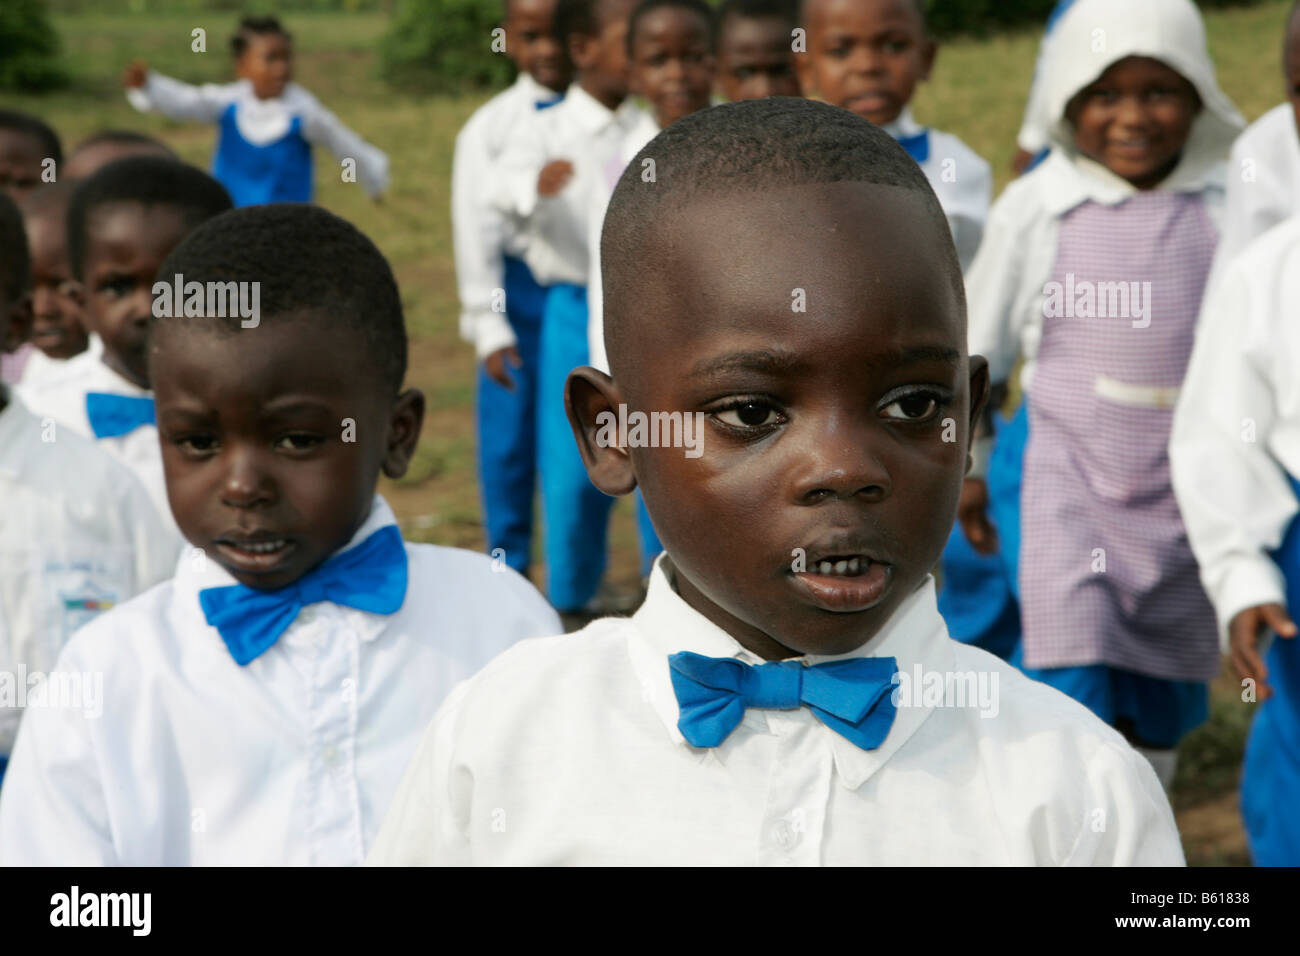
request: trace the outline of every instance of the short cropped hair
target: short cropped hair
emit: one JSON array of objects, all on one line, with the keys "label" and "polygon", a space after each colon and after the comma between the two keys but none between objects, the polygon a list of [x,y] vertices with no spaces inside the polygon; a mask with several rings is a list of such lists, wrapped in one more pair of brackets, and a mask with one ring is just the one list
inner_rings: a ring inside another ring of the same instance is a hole
[{"label": "short cropped hair", "polygon": [[[163,263],[159,276],[185,275],[185,282],[259,282],[260,322],[290,317],[307,319],[328,334],[329,329],[345,328],[363,337],[368,360],[383,385],[396,397],[406,374],[408,345],[399,290],[390,265],[374,243],[352,224],[314,204],[276,203],[238,208],[211,219],[188,234]],[[241,316],[180,319],[186,322],[207,321],[234,334],[240,330]],[[179,321],[175,318],[154,317],[151,323]]]},{"label": "short cropped hair", "polygon": [[[928,34],[929,30],[928,23],[928,9],[932,0],[905,0],[912,6],[920,20],[923,32]],[[799,24],[806,23],[807,6],[817,0],[797,0],[798,6],[797,15]]]},{"label": "short cropped hair", "polygon": [[631,56],[638,26],[646,16],[660,9],[680,9],[695,14],[705,23],[710,51],[716,47],[717,24],[712,8],[702,0],[641,0],[630,14],[626,39],[627,51]]},{"label": "short cropped hair", "polygon": [[554,33],[562,48],[567,52],[568,36],[575,34],[596,38],[604,27],[602,7],[611,0],[558,0],[554,18]]},{"label": "short cropped hair", "polygon": [[60,139],[50,126],[35,116],[20,111],[9,109],[0,109],[0,128],[14,131],[26,135],[39,142],[45,158],[53,159],[57,165],[62,164],[63,154]]},{"label": "short cropped hair", "polygon": [[0,192],[0,285],[10,305],[20,299],[30,288],[30,257],[26,232],[18,207],[8,195]]},{"label": "short cropped hair", "polygon": [[734,18],[753,19],[778,19],[785,23],[796,24],[798,17],[799,0],[724,0],[717,12],[717,21],[720,28]]},{"label": "short cropped hair", "polygon": [[79,142],[72,150],[72,155],[101,144],[128,145],[142,145],[157,148],[160,152],[170,156],[175,156],[174,150],[165,143],[152,136],[135,130],[119,129],[104,129],[89,136]]},{"label": "short cropped hair", "polygon": [[292,36],[283,26],[277,17],[270,15],[262,16],[243,16],[230,41],[230,45],[233,57],[238,60],[247,50],[254,36],[279,35],[292,42]]},{"label": "short cropped hair", "polygon": [[187,227],[192,227],[209,218],[232,208],[232,202],[224,187],[205,172],[187,164],[166,157],[146,156],[130,156],[110,163],[79,183],[69,202],[67,217],[67,235],[69,262],[75,276],[82,280],[88,242],[87,228],[90,217],[98,207],[119,202],[132,202],[144,205],[167,205],[179,210]]},{"label": "short cropped hair", "polygon": [[[845,109],[799,98],[775,97],[718,106],[689,115],[662,131],[629,163],[617,185],[607,211],[601,239],[602,278],[606,307],[605,333],[611,362],[620,348],[624,309],[615,307],[654,258],[646,248],[662,239],[657,226],[665,219],[705,197],[762,192],[780,187],[853,182],[899,187],[917,193],[925,212],[945,239],[935,255],[960,301],[965,302],[962,276],[946,216],[923,171],[888,133]],[[643,182],[642,173],[646,159],[655,161],[655,182]]]}]

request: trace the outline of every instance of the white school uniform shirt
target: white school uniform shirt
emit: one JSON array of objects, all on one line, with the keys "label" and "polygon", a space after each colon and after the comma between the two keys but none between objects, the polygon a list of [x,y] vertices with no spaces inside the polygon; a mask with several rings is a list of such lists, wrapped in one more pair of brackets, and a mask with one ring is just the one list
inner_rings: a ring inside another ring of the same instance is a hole
[{"label": "white school uniform shirt", "polygon": [[[919,164],[935,192],[948,219],[963,272],[968,270],[980,245],[992,200],[993,180],[992,166],[955,135],[931,128],[929,132],[930,150],[925,162]],[[905,107],[896,120],[882,128],[897,140],[919,134],[927,128],[916,122],[909,108]]]},{"label": "white school uniform shirt", "polygon": [[128,467],[147,491],[165,527],[172,531],[177,553],[182,546],[182,539],[168,503],[158,431],[155,425],[141,425],[125,435],[96,438],[90,424],[86,404],[87,394],[91,392],[107,393],[136,397],[152,397],[152,393],[125,378],[103,362],[102,345],[66,360],[58,374],[41,383],[19,386],[16,392],[37,418],[49,418],[57,425],[93,441]]},{"label": "white school uniform shirt", "polygon": [[1214,284],[1227,265],[1253,240],[1300,210],[1300,134],[1297,130],[1295,112],[1290,103],[1284,103],[1270,110],[1247,128],[1233,144],[1228,165],[1226,194],[1220,240],[1211,273],[1210,285]]},{"label": "white school uniform shirt", "polygon": [[[361,863],[422,731],[449,690],[517,640],[562,630],[554,612],[524,578],[484,556],[458,549],[406,543],[409,581],[404,603],[393,615],[374,614],[326,602],[308,605],[273,646],[244,668],[235,662],[215,628],[205,622],[197,592],[234,582],[214,561],[182,559],[174,578],[96,620],[74,637],[58,661],[60,671],[104,674],[101,719],[70,707],[34,710],[23,724],[0,798],[0,865],[348,865]],[[347,547],[358,544],[395,519],[378,496],[369,516]]]},{"label": "white school uniform shirt", "polygon": [[521,258],[527,243],[522,220],[493,207],[489,198],[496,181],[496,167],[512,138],[532,129],[539,103],[553,103],[559,95],[522,71],[512,86],[492,98],[472,115],[456,138],[452,175],[452,215],[455,261],[461,305],[460,332],[463,339],[473,345],[480,360],[498,350],[516,344],[516,337],[505,312],[493,310],[495,296],[505,287],[503,255]]},{"label": "white school uniform shirt", "polygon": [[692,748],[677,729],[678,709],[669,674],[668,655],[682,650],[759,664],[759,660],[682,600],[671,582],[671,564],[660,558],[644,605],[631,619],[603,618],[576,635],[522,642],[451,694],[419,746],[368,862],[374,864],[900,865],[905,864],[1183,864],[1183,857],[1171,810],[1152,768],[1123,738],[1080,705],[981,650],[951,641],[938,611],[932,578],[908,597],[878,635],[847,657],[894,656],[903,674],[974,672],[997,678],[996,716],[983,717],[977,708],[929,706],[923,695],[902,697],[892,729],[880,748],[863,751],[818,721],[809,710],[748,710],[739,726],[716,749]]},{"label": "white school uniform shirt", "polygon": [[[611,111],[574,82],[560,104],[536,113],[509,143],[497,170],[497,182],[490,195],[490,202],[501,212],[527,221],[525,260],[537,281],[544,286],[562,283],[586,286],[589,280],[589,222],[594,190],[598,189],[606,165],[620,148],[626,133],[642,110],[628,99],[616,110]],[[538,193],[538,175],[549,162],[559,159],[569,160],[574,168],[572,177],[558,195],[543,198]]]},{"label": "white school uniform shirt", "polygon": [[1169,448],[1173,486],[1206,592],[1214,605],[1226,651],[1227,626],[1240,610],[1265,603],[1285,604],[1285,582],[1279,568],[1265,552],[1278,546],[1299,508],[1286,475],[1300,476],[1300,330],[1294,307],[1300,300],[1300,219],[1291,218],[1246,246],[1225,270],[1203,306],[1188,370],[1174,417]]},{"label": "white school uniform shirt", "polygon": [[12,393],[0,414],[0,756],[10,753],[33,676],[48,674],[72,633],[95,616],[168,578],[178,554],[172,536],[161,524],[146,493],[128,470],[95,444],[69,432],[51,434]]},{"label": "white school uniform shirt", "polygon": [[345,125],[309,92],[294,82],[287,84],[281,96],[263,100],[254,95],[251,81],[242,79],[233,83],[192,85],[149,70],[144,87],[127,89],[126,94],[131,105],[140,112],[157,112],[174,119],[216,123],[231,103],[236,103],[235,121],[240,134],[250,143],[261,146],[276,141],[287,133],[295,116],[302,118],[302,135],[308,142],[325,147],[338,157],[347,157],[356,160],[357,181],[370,198],[380,195],[388,185],[389,163],[388,156]]}]

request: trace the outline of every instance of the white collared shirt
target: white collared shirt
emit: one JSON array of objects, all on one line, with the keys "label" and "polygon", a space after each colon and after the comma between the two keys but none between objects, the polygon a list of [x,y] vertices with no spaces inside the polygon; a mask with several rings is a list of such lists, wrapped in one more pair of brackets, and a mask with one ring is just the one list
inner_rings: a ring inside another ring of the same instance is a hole
[{"label": "white collared shirt", "polygon": [[163,471],[160,442],[156,425],[142,425],[124,435],[96,439],[90,424],[87,409],[87,394],[91,392],[106,393],[135,397],[153,397],[151,392],[126,379],[102,362],[102,346],[90,349],[64,362],[57,374],[31,385],[23,384],[15,392],[38,418],[52,420],[56,425],[90,439],[126,465],[135,475],[148,493],[165,527],[172,531],[178,550],[183,542],[169,505]]},{"label": "white collared shirt", "polygon": [[1300,219],[1289,219],[1246,246],[1225,270],[1203,305],[1191,359],[1173,421],[1169,452],[1173,486],[1206,592],[1214,605],[1226,651],[1227,626],[1242,609],[1268,603],[1285,604],[1285,582],[1278,567],[1265,552],[1278,546],[1299,509],[1286,475],[1300,476],[1300,324],[1295,321],[1296,302],[1300,302]]},{"label": "white collared shirt", "polygon": [[456,137],[452,174],[452,214],[455,260],[461,305],[460,332],[463,339],[474,345],[480,360],[502,348],[514,345],[517,339],[504,312],[493,309],[497,290],[504,289],[504,255],[521,256],[527,244],[522,221],[492,206],[489,198],[496,181],[496,166],[513,138],[530,130],[540,102],[554,102],[558,94],[535,81],[527,72],[521,72],[513,85],[492,98],[475,112]]},{"label": "white collared shirt", "polygon": [[[952,641],[937,610],[932,578],[907,599],[878,635],[849,657],[894,656],[900,672],[898,711],[887,739],[876,750],[860,750],[806,710],[752,710],[717,749],[695,749],[682,738],[667,657],[682,650],[759,664],[759,660],[679,597],[670,581],[671,563],[657,562],[645,604],[631,619],[601,619],[576,635],[522,642],[449,695],[406,774],[368,863],[381,864],[899,865],[904,864],[1183,864],[1172,812],[1150,765],[1117,734],[1079,704],[984,652]],[[992,691],[978,708],[910,691],[914,676],[971,674]]]},{"label": "white collared shirt", "polygon": [[355,159],[357,180],[367,195],[373,198],[383,192],[388,183],[389,163],[387,155],[347,127],[309,92],[295,83],[289,83],[280,97],[262,100],[255,95],[250,80],[240,80],[233,83],[192,85],[150,70],[144,87],[127,89],[127,99],[140,112],[155,111],[174,119],[216,123],[231,103],[236,104],[235,121],[241,135],[253,145],[265,145],[285,136],[295,116],[302,118],[302,136],[311,143],[323,146],[337,157]]},{"label": "white collared shirt", "polygon": [[102,612],[170,577],[177,557],[177,542],[160,522],[145,491],[127,469],[100,448],[77,435],[47,430],[12,394],[0,415],[0,756],[11,752],[23,709],[18,686],[49,672],[72,632]]},{"label": "white collared shirt", "polygon": [[[517,137],[512,138],[498,165],[498,180],[489,200],[503,214],[526,220],[527,248],[523,256],[539,284],[565,283],[586,286],[589,278],[590,211],[606,165],[620,148],[627,130],[636,122],[641,110],[629,99],[612,112],[576,83],[571,84],[562,102],[527,119]],[[558,195],[550,197],[538,196],[538,175],[549,162],[560,159],[573,163],[573,176]]]},{"label": "white collared shirt", "polygon": [[[33,710],[24,723],[0,796],[0,863],[76,865],[348,865],[361,863],[420,735],[448,691],[518,639],[560,632],[559,619],[533,587],[513,570],[467,550],[408,543],[408,587],[402,609],[391,615],[374,614],[327,602],[308,605],[273,646],[245,667],[237,665],[215,628],[205,623],[197,592],[234,583],[228,573],[196,552],[181,559],[175,578],[96,620],[72,639],[57,663],[60,672],[103,674],[102,718],[71,707]],[[367,519],[347,547],[358,544],[395,519],[378,496]]]}]

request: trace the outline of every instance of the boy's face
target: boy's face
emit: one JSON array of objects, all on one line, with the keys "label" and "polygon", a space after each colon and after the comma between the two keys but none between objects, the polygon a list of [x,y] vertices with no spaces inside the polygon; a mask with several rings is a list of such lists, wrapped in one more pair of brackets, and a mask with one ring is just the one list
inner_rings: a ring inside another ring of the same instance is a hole
[{"label": "boy's face", "polygon": [[631,88],[650,102],[660,128],[665,128],[685,116],[708,107],[713,81],[713,57],[709,48],[709,25],[693,12],[682,8],[664,7],[653,11],[639,20],[632,48]]},{"label": "boy's face", "polygon": [[41,143],[34,137],[19,130],[0,129],[0,189],[6,192],[15,202],[19,202],[41,183],[42,162],[45,158]]},{"label": "boy's face", "polygon": [[568,39],[570,55],[584,89],[608,108],[616,109],[627,96],[629,80],[629,67],[626,49],[626,36],[629,17],[636,0],[599,0],[596,5],[598,33],[593,37],[574,34]]},{"label": "boy's face", "polygon": [[165,204],[145,205],[134,202],[115,202],[93,208],[86,223],[87,237],[82,282],[86,299],[84,315],[86,327],[102,338],[104,363],[139,387],[149,387],[146,357],[146,344],[155,277],[166,258],[189,230],[180,209]]},{"label": "boy's face", "polygon": [[[950,277],[936,266],[936,245],[952,241],[913,192],[855,182],[755,192],[702,201],[656,227],[674,238],[653,251],[664,259],[624,294],[638,309],[623,354],[639,356],[615,383],[592,369],[575,371],[568,382],[572,414],[591,479],[607,493],[626,493],[638,484],[664,546],[679,570],[678,586],[684,600],[766,659],[847,653],[867,643],[934,567],[951,530],[967,460],[969,428],[987,393],[987,365],[966,357],[963,305]],[[594,445],[594,416],[623,402],[632,411],[704,413],[702,454],[688,458],[680,448],[633,448],[627,453]]]},{"label": "boy's face", "polygon": [[754,18],[731,16],[724,23],[719,37],[717,80],[722,94],[731,102],[775,96],[799,97],[800,89],[795,72],[791,33],[784,22],[777,18]]},{"label": "boy's face", "polygon": [[282,95],[292,76],[292,48],[289,39],[281,33],[252,34],[245,50],[236,63],[236,73],[242,79],[247,79],[251,82],[254,95],[260,99],[272,99]]},{"label": "boy's face", "polygon": [[358,334],[304,319],[280,316],[253,329],[217,330],[201,321],[163,320],[154,327],[150,358],[165,476],[171,509],[185,538],[250,588],[275,589],[291,584],[348,542],[369,512],[380,472],[399,478],[405,471],[419,436],[424,396],[412,389],[395,399],[356,359],[368,347]]},{"label": "boy's face", "polygon": [[805,9],[808,53],[795,57],[804,91],[857,114],[880,126],[894,121],[910,101],[919,82],[928,79],[935,58],[936,46],[928,40],[914,0],[810,0]]},{"label": "boy's face", "polygon": [[556,0],[510,0],[505,25],[508,55],[520,71],[530,74],[534,80],[546,87],[558,92],[566,88],[571,77],[571,69],[562,47],[554,34],[554,17]]},{"label": "boy's face", "polygon": [[1099,78],[1081,91],[1068,103],[1065,115],[1074,128],[1076,146],[1082,154],[1098,162],[1139,189],[1153,188],[1176,167],[1195,120],[1201,109],[1201,101],[1193,86],[1178,72],[1155,59],[1130,56],[1111,65]]},{"label": "boy's face", "polygon": [[63,206],[48,207],[24,219],[31,254],[32,292],[31,302],[32,323],[29,340],[47,356],[58,359],[69,358],[87,349],[88,337],[81,318],[81,286],[73,278],[67,256]]}]

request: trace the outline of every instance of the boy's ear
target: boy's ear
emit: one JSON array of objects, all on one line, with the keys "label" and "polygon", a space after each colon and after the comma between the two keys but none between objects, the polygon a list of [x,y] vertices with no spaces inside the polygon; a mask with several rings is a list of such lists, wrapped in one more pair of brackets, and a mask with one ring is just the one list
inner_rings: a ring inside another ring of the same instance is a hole
[{"label": "boy's ear", "polygon": [[394,479],[402,477],[406,472],[419,439],[425,410],[425,397],[420,390],[412,388],[402,392],[394,403],[389,422],[385,455],[381,466],[385,476]]},{"label": "boy's ear", "polygon": [[[31,331],[32,319],[32,297],[29,291],[8,307],[7,324],[0,313],[0,332],[3,336],[0,340],[0,352],[14,352],[26,341]],[[0,300],[0,310],[5,304]]]},{"label": "boy's ear", "polygon": [[565,407],[585,467],[592,483],[601,491],[610,496],[628,495],[637,485],[628,451],[605,439],[611,421],[617,423],[619,407],[625,404],[618,386],[608,375],[591,367],[581,367],[573,370],[566,381],[565,394]]},{"label": "boy's ear", "polygon": [[983,356],[975,355],[969,359],[970,375],[970,436],[974,437],[979,431],[978,427],[990,399],[991,387],[987,360]]}]

